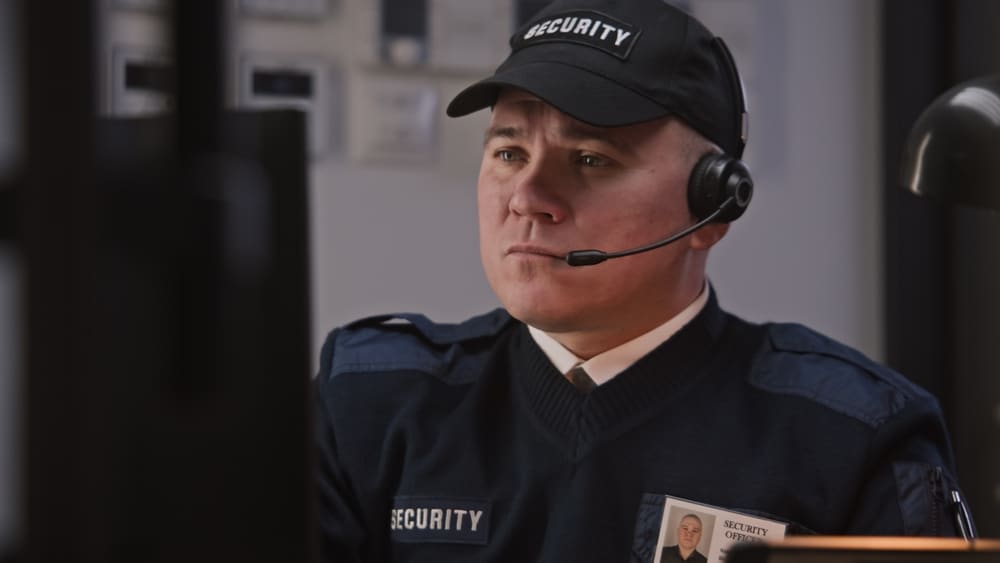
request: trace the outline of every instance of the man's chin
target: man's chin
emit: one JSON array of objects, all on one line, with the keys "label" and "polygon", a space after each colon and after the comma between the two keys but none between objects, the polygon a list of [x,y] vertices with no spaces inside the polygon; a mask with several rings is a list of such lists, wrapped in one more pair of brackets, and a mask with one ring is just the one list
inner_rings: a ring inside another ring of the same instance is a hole
[{"label": "man's chin", "polygon": [[513,302],[504,305],[508,312],[515,318],[526,324],[547,332],[555,333],[575,331],[579,329],[582,320],[581,312],[585,307],[555,307],[550,303],[539,302],[533,303]]},{"label": "man's chin", "polygon": [[597,314],[597,310],[602,308],[602,304],[594,300],[596,296],[585,288],[576,284],[559,283],[552,279],[535,278],[528,281],[512,281],[508,279],[504,283],[492,284],[495,292],[504,308],[515,318],[529,325],[548,332],[570,332],[579,330],[588,324],[587,319],[593,319]]}]

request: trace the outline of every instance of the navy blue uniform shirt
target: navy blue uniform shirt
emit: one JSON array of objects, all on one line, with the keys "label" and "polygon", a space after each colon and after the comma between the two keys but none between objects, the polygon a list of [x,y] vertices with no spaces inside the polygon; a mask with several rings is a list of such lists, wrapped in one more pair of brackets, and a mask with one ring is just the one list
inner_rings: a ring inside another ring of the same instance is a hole
[{"label": "navy blue uniform shirt", "polygon": [[700,314],[673,337],[606,384],[584,395],[558,373],[521,324],[501,309],[456,325],[435,324],[417,315],[366,319],[332,332],[324,345],[317,385],[322,534],[329,562],[653,561],[660,523],[653,499],[667,495],[785,522],[792,534],[957,535],[947,495],[957,488],[948,438],[936,400],[911,382],[851,349],[797,324],[750,324],[721,310],[713,294]]}]

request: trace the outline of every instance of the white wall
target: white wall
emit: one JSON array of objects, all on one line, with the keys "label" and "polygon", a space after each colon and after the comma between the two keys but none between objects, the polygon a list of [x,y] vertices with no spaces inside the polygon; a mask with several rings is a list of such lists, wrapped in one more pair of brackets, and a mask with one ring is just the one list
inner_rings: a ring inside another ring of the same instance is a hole
[{"label": "white wall", "polygon": [[760,88],[766,96],[751,105],[751,137],[748,157],[755,172],[756,188],[754,200],[746,215],[735,224],[710,261],[710,273],[725,306],[752,320],[792,320],[804,322],[879,359],[883,357],[881,277],[881,160],[879,134],[879,3],[862,0],[778,0],[758,2],[767,21],[756,21],[763,52],[771,57],[756,63]]}]

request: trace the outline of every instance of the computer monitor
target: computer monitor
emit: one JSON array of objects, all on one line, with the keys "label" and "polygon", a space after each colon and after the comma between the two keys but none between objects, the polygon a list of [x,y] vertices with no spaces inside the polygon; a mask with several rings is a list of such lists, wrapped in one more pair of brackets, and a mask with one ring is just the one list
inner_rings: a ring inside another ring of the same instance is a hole
[{"label": "computer monitor", "polygon": [[[296,111],[224,112],[221,125],[222,141],[217,151],[185,155],[177,147],[171,118],[101,118],[96,125],[95,165],[96,191],[83,236],[93,236],[87,284],[93,318],[66,318],[87,345],[87,364],[70,409],[35,413],[29,471],[33,494],[28,500],[34,526],[28,532],[29,552],[40,560],[105,561],[311,561],[312,475],[309,405],[312,358],[309,315],[307,164],[304,117]],[[61,403],[34,396],[31,404],[55,406]],[[59,463],[67,448],[84,454]],[[49,342],[52,355],[68,343]],[[45,386],[33,386],[29,392],[42,393]]]}]

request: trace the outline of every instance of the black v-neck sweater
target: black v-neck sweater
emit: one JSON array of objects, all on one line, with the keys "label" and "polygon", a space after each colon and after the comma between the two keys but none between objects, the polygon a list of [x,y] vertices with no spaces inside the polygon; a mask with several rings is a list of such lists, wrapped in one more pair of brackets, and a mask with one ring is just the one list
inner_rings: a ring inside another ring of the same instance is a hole
[{"label": "black v-neck sweater", "polygon": [[557,372],[523,325],[499,310],[458,325],[439,325],[413,315],[367,319],[331,333],[324,347],[317,381],[320,509],[324,544],[329,561],[623,561],[652,561],[660,523],[649,503],[668,495],[789,523],[789,533],[858,534],[954,534],[944,497],[954,486],[950,447],[935,399],[899,375],[798,324],[750,324],[720,310],[713,294],[702,312],[674,336],[607,383],[583,395]]}]

